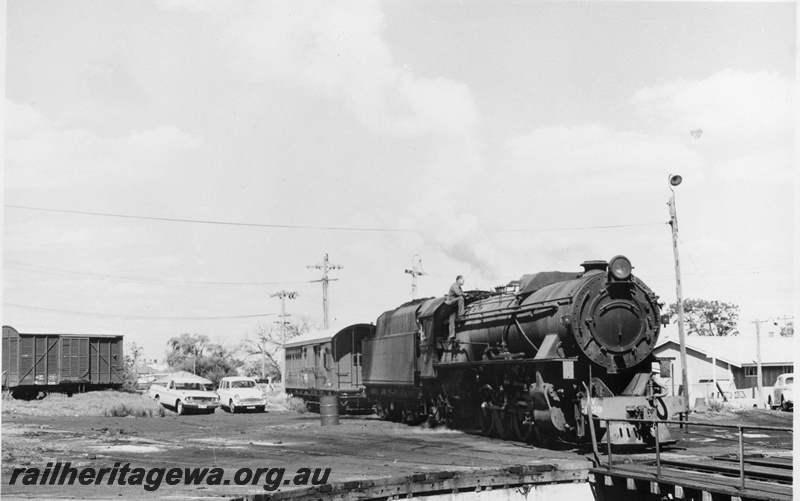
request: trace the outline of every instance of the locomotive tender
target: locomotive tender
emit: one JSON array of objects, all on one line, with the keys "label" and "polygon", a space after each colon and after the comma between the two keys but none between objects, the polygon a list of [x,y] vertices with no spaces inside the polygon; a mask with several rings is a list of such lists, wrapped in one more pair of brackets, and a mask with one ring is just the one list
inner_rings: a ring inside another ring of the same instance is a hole
[{"label": "locomotive tender", "polygon": [[[683,397],[669,396],[652,374],[653,352],[660,329],[660,308],[657,296],[632,273],[631,262],[622,255],[608,261],[585,261],[582,272],[544,272],[528,275],[494,292],[467,292],[465,314],[456,317],[455,306],[446,306],[444,297],[415,300],[379,316],[372,335],[362,338],[362,382],[366,397],[381,418],[411,424],[425,420],[469,428],[477,425],[486,434],[545,444],[551,438],[575,443],[588,439],[593,425],[599,439],[615,445],[652,444],[657,433],[662,444],[671,440],[665,426],[636,422],[605,422],[600,419],[640,419],[653,421],[671,419],[685,410]],[[455,323],[455,335],[450,337],[450,323]]]}]

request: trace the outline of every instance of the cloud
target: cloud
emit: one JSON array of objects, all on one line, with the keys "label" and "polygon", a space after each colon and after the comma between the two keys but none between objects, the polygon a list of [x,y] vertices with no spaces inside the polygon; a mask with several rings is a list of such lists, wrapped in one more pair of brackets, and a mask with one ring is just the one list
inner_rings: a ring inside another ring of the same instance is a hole
[{"label": "cloud", "polygon": [[794,112],[794,93],[792,81],[773,72],[748,72],[726,69],[715,74],[706,79],[692,81],[681,79],[644,88],[634,94],[629,102],[644,120],[662,124],[663,129],[673,134],[688,134],[690,130],[701,128],[703,132],[702,141],[729,148],[729,153],[737,155],[744,151],[752,152],[752,148],[759,150],[769,150],[776,145],[784,145],[793,134]]},{"label": "cloud", "polygon": [[31,105],[16,102],[12,100],[5,99],[5,125],[6,139],[11,140],[28,135],[38,130],[51,127],[55,124],[46,118]]},{"label": "cloud", "polygon": [[[427,241],[448,256],[466,264],[487,279],[500,279],[521,269],[529,270],[531,259],[549,268],[574,269],[584,259],[606,259],[622,251],[651,261],[653,240],[666,233],[655,225],[666,219],[667,174],[678,171],[689,181],[680,194],[687,214],[706,214],[701,221],[686,220],[687,229],[693,225],[714,224],[722,229],[727,223],[722,214],[739,214],[738,200],[749,198],[744,192],[757,189],[753,181],[787,184],[793,175],[791,164],[791,94],[789,81],[772,73],[749,73],[727,70],[700,81],[677,80],[638,90],[627,103],[640,119],[629,123],[624,131],[602,122],[544,126],[508,139],[499,151],[476,147],[460,150],[442,149],[440,158],[428,165],[428,184],[413,207]],[[762,203],[741,216],[772,220],[791,206],[778,201],[783,194],[753,190],[749,197],[767,196],[776,203]],[[723,229],[706,237],[718,242],[717,250],[735,246]],[[495,229],[564,229],[560,231],[499,232]],[[620,229],[586,230],[578,228],[628,224]],[[696,141],[688,131],[702,127],[704,135]],[[662,204],[652,201],[662,196]]]},{"label": "cloud", "polygon": [[[618,231],[590,233],[576,230],[562,232],[557,229],[652,222],[662,220],[667,213],[662,204],[655,206],[649,200],[654,192],[665,189],[667,175],[677,164],[688,170],[701,171],[704,161],[702,155],[688,147],[683,140],[668,135],[616,130],[600,122],[579,125],[541,127],[527,134],[509,138],[499,149],[491,149],[490,145],[454,143],[439,150],[439,157],[426,166],[425,182],[420,185],[410,210],[428,244],[471,269],[465,272],[478,276],[484,282],[497,283],[524,270],[531,270],[532,260],[547,268],[576,269],[583,260],[608,258],[619,252]],[[523,229],[556,231],[497,231]],[[628,239],[636,238],[636,233],[628,232]]]},{"label": "cloud", "polygon": [[[540,128],[527,135],[511,138],[506,142],[509,166],[514,174],[533,181],[533,176],[540,181],[596,187],[602,185],[604,190],[617,193],[636,188],[649,181],[655,172],[669,170],[673,165],[698,166],[703,163],[701,156],[672,136],[615,130],[601,124],[587,124],[572,127],[558,126]],[[580,182],[574,183],[579,176]]]},{"label": "cloud", "polygon": [[15,189],[34,188],[40,193],[49,188],[107,185],[118,185],[124,181],[149,181],[163,176],[173,162],[187,153],[198,148],[201,142],[199,138],[170,125],[162,125],[143,131],[133,131],[126,135],[118,137],[103,137],[84,129],[76,128],[63,128],[26,106],[6,100],[8,134],[6,145],[6,186],[11,194]]},{"label": "cloud", "polygon": [[224,2],[203,2],[197,5],[193,2],[169,1],[161,4],[165,9],[186,8],[205,14],[227,49],[226,60],[231,61],[231,69],[244,78],[264,85],[275,80],[301,86],[306,92],[345,102],[351,112],[370,132],[381,135],[408,135],[431,134],[461,137],[470,135],[478,124],[480,118],[471,93],[466,85],[441,77],[418,76],[394,62],[391,52],[383,38],[384,20],[379,3],[372,1],[348,2],[256,2],[246,6]]}]

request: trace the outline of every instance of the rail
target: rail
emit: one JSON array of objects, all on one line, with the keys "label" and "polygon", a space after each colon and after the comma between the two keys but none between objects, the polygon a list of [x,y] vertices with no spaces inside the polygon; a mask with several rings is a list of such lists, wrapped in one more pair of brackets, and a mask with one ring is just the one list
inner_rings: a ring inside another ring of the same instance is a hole
[{"label": "rail", "polygon": [[[734,425],[726,425],[711,423],[704,423],[692,422],[692,427],[737,430],[738,454],[738,490],[745,490],[746,471],[745,466],[745,430],[754,431],[767,431],[792,433],[792,428],[768,426]],[[656,480],[663,480],[662,471],[663,460],[661,456],[662,448],[657,427],[661,425],[678,425],[682,428],[686,426],[685,434],[689,434],[687,421],[664,420],[628,419],[616,418],[601,418],[594,416],[600,423],[605,422],[608,431],[610,422],[643,423],[655,425],[656,429],[653,435],[655,439],[655,465],[656,471],[655,476]],[[611,471],[614,467],[611,439],[611,433],[606,432],[606,442],[607,458],[605,464],[606,470]],[[597,467],[602,467],[604,463],[600,462],[599,446],[594,433],[591,433],[593,450]],[[791,447],[786,450],[792,451]]]}]

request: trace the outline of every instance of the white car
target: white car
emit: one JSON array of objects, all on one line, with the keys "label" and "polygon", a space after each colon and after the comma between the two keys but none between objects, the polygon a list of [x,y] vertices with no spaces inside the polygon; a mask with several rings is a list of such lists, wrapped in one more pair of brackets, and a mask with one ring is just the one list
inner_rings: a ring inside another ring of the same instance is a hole
[{"label": "white car", "polygon": [[772,409],[779,407],[784,411],[788,411],[793,409],[793,374],[789,373],[787,374],[783,374],[778,377],[771,393],[769,403]]},{"label": "white car", "polygon": [[722,401],[726,403],[730,409],[737,410],[742,410],[750,408],[758,408],[757,400],[753,397],[749,397],[745,390],[724,391],[724,400],[718,391],[713,393],[710,398],[713,401]]},{"label": "white car", "polygon": [[245,377],[224,377],[220,381],[217,393],[221,407],[226,407],[232,413],[248,410],[254,410],[258,412],[264,412],[266,405],[266,398],[262,390],[253,378]]},{"label": "white car", "polygon": [[211,384],[210,380],[193,376],[187,377],[179,375],[170,375],[164,384],[153,383],[148,390],[150,396],[163,405],[173,407],[179,415],[195,410],[208,413],[213,413],[220,403],[217,395],[208,389],[206,384]]}]

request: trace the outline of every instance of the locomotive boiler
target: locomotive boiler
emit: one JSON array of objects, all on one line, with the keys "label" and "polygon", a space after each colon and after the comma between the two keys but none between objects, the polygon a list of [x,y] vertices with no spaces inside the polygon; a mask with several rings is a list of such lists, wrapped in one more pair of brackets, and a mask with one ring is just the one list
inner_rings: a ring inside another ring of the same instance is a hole
[{"label": "locomotive boiler", "polygon": [[[653,441],[657,432],[662,443],[670,440],[666,427],[638,420],[670,419],[683,410],[683,397],[668,396],[653,374],[653,351],[659,333],[660,308],[657,296],[633,274],[630,261],[622,255],[607,261],[586,261],[581,272],[544,272],[528,275],[492,292],[478,291],[467,293],[465,313],[459,317],[442,297],[413,301],[379,316],[373,336],[363,339],[363,386],[381,418],[412,423],[424,420],[449,422],[462,427],[478,426],[485,434],[545,443],[553,438],[578,443],[593,433],[613,444],[645,444]],[[607,423],[604,419],[637,420]]]}]

